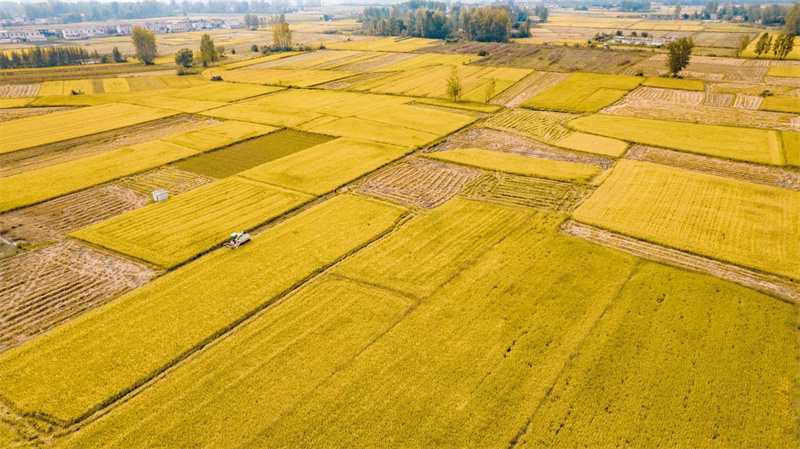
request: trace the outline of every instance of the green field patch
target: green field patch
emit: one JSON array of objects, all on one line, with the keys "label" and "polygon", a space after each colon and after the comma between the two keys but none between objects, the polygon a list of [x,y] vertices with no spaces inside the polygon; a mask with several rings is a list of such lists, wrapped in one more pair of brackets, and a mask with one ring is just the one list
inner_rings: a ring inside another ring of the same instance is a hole
[{"label": "green field patch", "polygon": [[165,94],[164,96],[172,98],[178,98],[197,101],[197,100],[217,102],[230,102],[244,99],[282,90],[282,88],[277,87],[230,83],[213,83],[213,84],[184,89]]},{"label": "green field patch", "polygon": [[335,138],[291,130],[283,130],[252,139],[216,151],[208,152],[180,161],[172,166],[179,169],[203,175],[219,178],[227,177],[240,172],[295,153],[304,149],[330,141]]},{"label": "green field patch", "polygon": [[[81,448],[111,445],[117,447],[187,446],[228,447],[246,445],[248,439],[269,428],[271,422],[290,409],[400,319],[411,304],[408,299],[380,289],[333,277],[323,277],[266,312],[199,357],[188,361],[175,374],[151,387],[108,417],[88,426],[61,446]],[[193,410],[193,413],[174,413],[175,410]],[[183,428],[183,432],[174,432],[175,427]],[[205,406],[196,409],[199,402]],[[217,419],[224,414],[225,420]]]},{"label": "green field patch", "polygon": [[0,149],[0,154],[7,153],[23,149],[125,127],[174,115],[173,111],[126,104],[109,104],[93,107],[73,110],[15,120],[0,122],[0,133],[3,137],[3,143]]},{"label": "green field patch", "polygon": [[19,410],[30,413],[43,413],[63,423],[74,422],[124,394],[171,365],[184,354],[197,348],[261,308],[268,306],[277,297],[338,260],[388,231],[404,213],[401,208],[361,197],[339,196],[271,228],[240,249],[214,252],[102,307],[75,319],[34,340],[0,355],[0,376],[3,380],[3,398]]},{"label": "green field patch", "polygon": [[312,199],[309,195],[277,188],[238,178],[230,178],[200,187],[189,192],[110,219],[70,234],[74,237],[151,263],[166,268],[172,268],[224,242],[231,233],[254,228],[291,210]]},{"label": "green field patch", "polygon": [[411,150],[407,148],[373,142],[342,138],[318,145],[243,172],[239,176],[258,181],[264,182],[315,195],[321,195],[332,191],[341,186],[407,154]]},{"label": "green field patch", "polygon": [[228,145],[265,134],[276,131],[278,128],[260,124],[234,121],[226,121],[221,123],[169,137],[163,140],[204,152]]},{"label": "green field patch", "polygon": [[762,163],[779,165],[783,163],[777,131],[758,129],[688,123],[599,114],[576,118],[567,124],[580,131],[644,144],[726,158]]},{"label": "green field patch", "polygon": [[307,131],[343,137],[366,140],[410,147],[418,147],[435,141],[439,136],[435,134],[401,127],[389,124],[353,117],[347,117],[308,128]]},{"label": "green field patch", "polygon": [[782,112],[800,114],[800,97],[790,96],[767,96],[763,101],[759,109],[769,111]]},{"label": "green field patch", "polygon": [[703,80],[696,80],[672,78],[656,77],[648,78],[641,85],[643,86],[672,89],[677,89],[695,91],[703,91],[705,87]]},{"label": "green field patch", "polygon": [[203,112],[202,115],[225,119],[264,124],[273,126],[284,127],[294,127],[322,116],[321,114],[295,108],[291,108],[268,106],[256,106],[243,103],[237,103],[214,109]]},{"label": "green field patch", "polygon": [[156,141],[50,166],[35,170],[0,178],[0,211],[6,211],[37,203],[80,190],[153,168],[197,154],[195,150],[163,141]]},{"label": "green field patch", "polygon": [[[800,395],[800,376],[796,355],[800,350],[797,308],[758,292],[713,277],[646,262],[633,275],[561,377],[538,411],[531,417],[529,426],[516,448],[560,447],[795,447],[799,445],[797,399]],[[677,430],[665,434],[665,427]]]},{"label": "green field patch", "polygon": [[474,148],[468,149],[459,149],[425,154],[424,156],[433,159],[490,170],[523,175],[565,181],[585,182],[601,172],[599,168],[594,166],[557,160],[536,158],[489,150]]},{"label": "green field patch", "polygon": [[645,81],[643,77],[579,73],[572,73],[567,79],[522,103],[522,106],[539,109],[546,109],[585,112],[594,112],[612,104]]},{"label": "green field patch", "polygon": [[618,162],[611,174],[593,195],[577,209],[574,215],[577,220],[650,241],[760,270],[800,280],[800,192],[773,187],[642,162],[623,160]]},{"label": "green field patch", "polygon": [[336,267],[334,273],[368,283],[375,284],[422,298],[429,296],[459,272],[504,238],[531,216],[529,210],[457,198],[449,201],[428,214],[415,219],[377,244],[370,247]]}]

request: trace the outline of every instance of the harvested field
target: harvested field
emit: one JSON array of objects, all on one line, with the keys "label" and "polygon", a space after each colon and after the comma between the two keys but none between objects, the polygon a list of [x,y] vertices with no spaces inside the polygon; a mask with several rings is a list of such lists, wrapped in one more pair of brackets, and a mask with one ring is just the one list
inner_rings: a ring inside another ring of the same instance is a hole
[{"label": "harvested field", "polygon": [[175,163],[172,167],[200,175],[218,178],[226,177],[295,153],[302,150],[333,140],[333,137],[296,131],[288,129],[275,132],[238,143],[219,150],[207,152]]},{"label": "harvested field", "polygon": [[12,85],[8,85],[0,86],[0,98],[13,98],[36,97],[40,88],[40,84],[16,84]]},{"label": "harvested field", "polygon": [[[626,98],[620,103],[604,109],[600,113],[639,118],[678,121],[712,125],[741,126],[756,128],[786,130],[800,130],[800,116],[795,114],[740,108],[717,107],[704,105],[693,105],[687,107],[671,102],[631,99]],[[752,103],[761,99],[757,100],[744,100]]]},{"label": "harvested field", "polygon": [[[713,81],[740,81],[754,83],[763,82],[769,66],[761,65],[747,64],[747,60],[743,59],[697,56],[693,56],[690,63],[681,75],[690,78],[696,78]],[[648,59],[623,70],[619,74],[632,75],[641,70],[645,76],[654,77],[663,75],[667,73],[665,62],[666,54],[657,54]]]},{"label": "harvested field", "polygon": [[334,70],[353,72],[373,72],[395,64],[400,63],[418,56],[417,54],[409,53],[382,53],[377,56],[364,60],[348,63],[334,68]]},{"label": "harvested field", "polygon": [[707,93],[704,102],[705,105],[715,107],[731,107],[735,100],[735,95],[731,94],[721,93]]},{"label": "harvested field", "polygon": [[321,89],[338,90],[347,90],[354,89],[356,86],[386,78],[392,75],[392,73],[366,73],[357,75],[346,78],[332,81],[314,86]]},{"label": "harvested field", "polygon": [[625,99],[623,103],[638,101],[653,101],[666,102],[678,105],[689,105],[693,106],[702,104],[706,96],[705,92],[662,88],[658,88],[643,86],[632,91]]},{"label": "harvested field", "polygon": [[641,84],[644,80],[640,77],[608,75],[602,75],[587,73],[571,73],[565,80],[531,98],[523,103],[522,106],[540,109],[549,109],[565,111],[594,112],[614,103]]},{"label": "harvested field", "polygon": [[145,206],[149,201],[147,194],[139,193],[128,188],[115,185],[108,185],[72,194],[17,211],[0,215],[0,235],[13,240],[24,240],[31,243],[60,238],[71,232],[81,229],[107,219]]},{"label": "harvested field", "polygon": [[208,177],[170,167],[164,167],[137,175],[120,179],[115,184],[123,186],[142,193],[149,196],[154,190],[161,189],[167,190],[170,195],[179,195],[200,186],[213,182],[213,178]]},{"label": "harvested field", "polygon": [[65,141],[48,144],[9,153],[0,154],[0,176],[8,176],[107,152],[160,139],[177,134],[213,125],[219,121],[210,118],[190,115],[179,115],[83,137],[79,137]]},{"label": "harvested field", "polygon": [[155,275],[154,271],[142,265],[97,251],[73,241],[61,241],[11,258],[0,260],[0,269],[4,274],[0,279],[0,295],[3,299],[0,303],[0,353],[56,325],[73,316],[100,305],[127,290],[133,289],[145,284]]},{"label": "harvested field", "polygon": [[595,189],[591,187],[544,179],[533,178],[503,173],[491,173],[469,186],[463,191],[462,195],[469,198],[509,205],[531,207],[549,212],[570,213],[586,199]]},{"label": "harvested field", "polygon": [[68,111],[74,109],[74,107],[26,107],[22,108],[18,108],[0,109],[0,122],[25,118],[28,117],[38,116],[50,114],[58,112]]},{"label": "harvested field", "polygon": [[567,136],[570,132],[560,124],[579,116],[578,115],[565,113],[542,111],[534,111],[516,108],[507,110],[493,116],[486,120],[486,126],[500,130],[514,132],[551,142],[559,140]]},{"label": "harvested field", "polygon": [[328,43],[328,48],[340,50],[354,50],[392,52],[412,52],[441,42],[440,40],[420,38],[403,38],[387,37],[385,38],[375,39],[353,40],[344,42]]},{"label": "harvested field", "polygon": [[647,242],[592,226],[580,223],[573,220],[568,220],[562,224],[561,230],[566,234],[577,237],[636,256],[702,272],[761,291],[800,302],[800,285],[777,277],[764,274],[735,265],[700,256],[687,252]]},{"label": "harvested field", "polygon": [[686,153],[659,148],[636,144],[631,147],[624,157],[628,159],[667,165],[699,172],[766,185],[800,191],[800,172],[774,167],[762,166],[713,158],[705,156]]},{"label": "harvested field", "polygon": [[760,96],[750,95],[737,94],[734,102],[733,107],[738,108],[752,110],[758,110],[763,102],[764,98]]},{"label": "harvested field", "polygon": [[459,193],[462,189],[481,175],[480,171],[464,167],[421,159],[413,159],[383,171],[367,179],[357,187],[360,191],[409,206],[427,208],[435,208]]},{"label": "harvested field", "polygon": [[569,74],[563,73],[537,71],[524,78],[492,99],[491,103],[503,105],[507,107],[514,107],[519,105],[534,96],[566,79]]},{"label": "harvested field", "polygon": [[323,50],[321,51],[309,52],[296,55],[249,66],[243,69],[244,70],[280,69],[287,70],[306,70],[331,68],[330,65],[339,62],[346,64],[352,62],[351,59],[366,56],[374,57],[379,54],[356,51],[339,51]]},{"label": "harvested field", "polygon": [[348,77],[356,73],[348,72],[321,70],[293,70],[271,69],[255,69],[245,68],[225,72],[224,79],[229,81],[258,84],[286,86],[308,87],[329,82]]},{"label": "harvested field", "polygon": [[441,144],[428,151],[433,152],[446,151],[456,149],[473,147],[539,158],[593,165],[604,170],[610,168],[615,161],[609,158],[561,149],[540,142],[516,135],[496,130],[480,128],[473,128],[461,133],[450,136]]}]

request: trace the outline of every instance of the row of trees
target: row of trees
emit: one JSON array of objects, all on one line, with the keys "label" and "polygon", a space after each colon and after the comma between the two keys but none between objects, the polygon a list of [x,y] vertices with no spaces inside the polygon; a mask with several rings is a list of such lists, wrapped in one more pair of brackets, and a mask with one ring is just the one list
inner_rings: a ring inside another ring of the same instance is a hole
[{"label": "row of trees", "polygon": [[527,37],[530,33],[531,20],[542,21],[547,19],[548,11],[545,6],[539,5],[531,9],[514,5],[494,5],[478,7],[470,7],[459,4],[451,4],[449,9],[445,3],[423,0],[414,0],[389,7],[366,7],[359,17],[364,34],[370,35],[419,37],[439,39],[453,37],[482,41],[506,42],[510,36]]},{"label": "row of trees", "polygon": [[791,34],[779,33],[774,39],[770,34],[765,32],[761,35],[756,43],[754,50],[758,58],[763,54],[768,54],[772,50],[774,56],[780,59],[783,59],[793,50],[795,35],[790,33]]},{"label": "row of trees", "polygon": [[50,47],[38,47],[7,52],[0,52],[0,68],[4,69],[13,68],[34,68],[84,64],[88,62],[101,62],[102,57],[97,52],[90,54],[86,49],[76,46],[54,46]]},{"label": "row of trees", "polygon": [[[60,17],[73,22],[84,19],[94,21],[117,19],[132,19],[162,17],[195,13],[250,13],[273,14],[288,13],[296,10],[287,0],[261,1],[190,1],[186,0],[179,2],[175,0],[164,2],[151,0],[134,2],[116,1],[109,2],[91,1],[63,2],[56,0],[50,0],[46,2],[2,2],[3,16],[23,15],[31,19],[41,18]],[[292,2],[302,9],[302,5],[317,6],[321,4],[320,0],[304,0]]]},{"label": "row of trees", "polygon": [[[199,53],[196,59],[200,63],[205,67],[212,65],[224,57],[225,51],[224,46],[216,46],[211,36],[207,34],[203,34],[201,38]],[[177,65],[183,68],[190,68],[195,63],[195,54],[190,48],[182,48],[174,55],[174,60]],[[183,74],[180,68],[178,74]]]},{"label": "row of trees", "polygon": [[675,4],[674,13],[674,18],[693,19],[693,20],[710,19],[714,14],[718,19],[730,21],[737,17],[741,17],[743,21],[753,23],[760,20],[763,25],[784,25],[784,33],[800,34],[800,4],[796,3],[794,5],[778,4],[763,5],[757,4],[746,4],[736,5],[729,3],[721,5],[717,1],[707,2],[703,9],[696,10],[690,14],[682,13],[682,7],[680,2]]}]

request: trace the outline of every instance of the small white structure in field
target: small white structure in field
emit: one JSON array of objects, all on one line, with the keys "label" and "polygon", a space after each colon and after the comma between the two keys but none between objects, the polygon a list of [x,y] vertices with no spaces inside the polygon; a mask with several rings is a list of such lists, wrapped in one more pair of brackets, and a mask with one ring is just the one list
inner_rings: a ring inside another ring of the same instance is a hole
[{"label": "small white structure in field", "polygon": [[169,198],[168,192],[163,189],[159,189],[152,192],[152,196],[154,201],[158,202],[163,201]]}]

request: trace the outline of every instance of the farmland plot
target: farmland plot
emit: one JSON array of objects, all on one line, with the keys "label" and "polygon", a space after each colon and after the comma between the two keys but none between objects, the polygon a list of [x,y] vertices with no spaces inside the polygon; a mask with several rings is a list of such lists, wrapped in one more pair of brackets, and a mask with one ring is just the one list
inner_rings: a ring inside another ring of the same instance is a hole
[{"label": "farmland plot", "polygon": [[787,165],[798,167],[800,167],[800,132],[794,131],[781,131],[783,147]]},{"label": "farmland plot", "polygon": [[519,105],[533,97],[566,79],[568,75],[563,73],[537,71],[532,73],[492,99],[492,103],[497,104],[501,104],[507,107],[514,107]]},{"label": "farmland plot", "polygon": [[566,111],[595,112],[619,100],[630,91],[640,85],[644,79],[640,77],[622,76],[581,73],[572,73],[567,79],[522,103],[522,106],[540,109],[550,109]]},{"label": "farmland plot", "polygon": [[310,200],[310,196],[296,192],[288,191],[237,178],[231,178],[203,186],[170,199],[75,232],[73,236],[89,242],[165,268],[172,268],[200,254],[225,241],[231,233],[255,228]]},{"label": "farmland plot", "polygon": [[0,86],[0,98],[4,99],[9,98],[36,97],[40,88],[40,84],[16,84],[14,85],[6,85]]},{"label": "farmland plot", "polygon": [[200,186],[214,181],[215,179],[170,167],[163,167],[157,169],[136,175],[120,179],[115,184],[126,187],[149,196],[154,191],[160,189],[164,189],[171,195],[179,195]]},{"label": "farmland plot", "polygon": [[447,162],[451,162],[487,170],[566,181],[585,182],[603,171],[594,166],[549,159],[543,159],[499,152],[477,148],[467,148],[425,154],[425,157]]},{"label": "farmland plot", "polygon": [[[0,99],[0,122],[20,119],[24,118],[44,115],[72,110],[76,108],[70,107],[14,107],[8,108],[3,100]],[[27,105],[29,101],[25,100],[23,106]]]},{"label": "farmland plot", "polygon": [[[411,305],[411,300],[385,290],[334,277],[326,276],[302,289],[243,326],[220,344],[184,365],[166,380],[158,383],[106,418],[92,424],[65,443],[63,447],[99,447],[109,445],[123,447],[141,447],[162,446],[224,447],[247,446],[250,438],[269,428],[271,423],[298,403],[399,320]],[[193,412],[174,414],[175,409]],[[176,426],[186,430],[175,433]],[[227,419],[218,419],[222,413]]]},{"label": "farmland plot", "polygon": [[62,241],[9,258],[0,260],[0,269],[4,274],[0,280],[0,293],[4,298],[0,306],[0,353],[56,325],[70,317],[97,306],[127,290],[136,288],[147,283],[154,274],[152,270],[141,265],[96,251],[72,241]]},{"label": "farmland plot", "polygon": [[177,133],[186,132],[207,127],[216,123],[216,120],[193,115],[177,115],[123,128],[91,135],[34,147],[9,153],[0,154],[0,176],[8,176],[107,152],[123,148],[151,142],[162,138],[166,141],[178,143],[169,137]]},{"label": "farmland plot", "polygon": [[140,172],[196,154],[196,151],[177,145],[160,141],[156,141],[98,155],[59,164],[7,177],[0,178],[0,186],[4,193],[0,201],[0,211],[6,211],[33,204],[100,184],[125,176]]},{"label": "farmland plot", "polygon": [[466,188],[463,193],[464,197],[503,204],[530,207],[548,212],[570,213],[588,197],[594,191],[593,187],[576,185],[569,183],[501,173],[493,173]]},{"label": "farmland plot", "polygon": [[784,161],[777,132],[769,130],[673,122],[667,121],[596,114],[571,120],[568,125],[578,130],[620,139],[624,139],[639,143],[726,158],[767,164],[782,165]]},{"label": "farmland plot", "polygon": [[749,183],[741,181],[635,161],[623,160],[618,163],[609,177],[591,197],[578,208],[574,215],[576,220],[653,242],[795,279],[800,278],[800,192]]},{"label": "farmland plot", "polygon": [[337,70],[351,72],[373,72],[378,71],[386,67],[394,65],[419,56],[418,54],[406,53],[380,53],[375,56],[370,58],[349,63],[335,67],[333,70]]},{"label": "farmland plot", "polygon": [[306,131],[349,138],[367,140],[389,144],[410,147],[422,146],[436,140],[439,135],[385,123],[378,122],[356,117],[347,117],[308,128]]},{"label": "farmland plot", "polygon": [[140,193],[118,185],[107,185],[71,194],[23,209],[0,215],[0,235],[15,240],[24,240],[31,243],[61,238],[67,234],[107,219],[146,206],[149,192]]},{"label": "farmland plot", "polygon": [[427,208],[435,208],[459,193],[465,186],[481,176],[481,172],[468,168],[419,159],[413,159],[371,176],[359,185],[358,189],[363,192],[406,205]]},{"label": "farmland plot", "polygon": [[375,245],[368,248],[334,268],[333,273],[362,282],[380,286],[422,299],[432,294],[488,250],[508,236],[531,216],[532,211],[500,205],[490,204],[459,198],[454,198],[431,212],[417,218]]},{"label": "farmland plot", "polygon": [[230,83],[215,83],[210,85],[206,85],[183,89],[164,94],[165,97],[176,98],[199,101],[222,102],[230,102],[258,96],[281,90],[281,88],[275,87],[262,86]]},{"label": "farmland plot", "polygon": [[315,119],[321,117],[321,114],[315,113],[294,108],[273,107],[248,105],[243,103],[237,103],[214,109],[203,112],[203,115],[229,120],[262,124],[280,127],[295,127],[301,124]]},{"label": "farmland plot", "polygon": [[121,102],[180,112],[187,113],[197,113],[224,106],[228,103],[216,101],[210,101],[179,98],[173,98],[165,96],[133,96],[120,100]]},{"label": "farmland plot", "polygon": [[320,70],[302,70],[256,69],[245,68],[236,70],[226,71],[223,78],[227,81],[256,84],[284,86],[309,87],[319,84],[325,83],[355,75],[356,73],[351,72]]},{"label": "farmland plot", "polygon": [[245,102],[243,104],[276,108],[289,108],[296,109],[339,117],[349,117],[367,113],[377,108],[384,109],[399,106],[409,102],[412,98],[404,97],[356,93],[349,92],[292,89]]},{"label": "farmland plot", "polygon": [[0,153],[6,153],[32,147],[125,127],[169,116],[176,114],[173,112],[140,106],[123,104],[111,104],[57,113],[48,116],[34,117],[0,123],[0,133],[6,136],[14,136],[5,141]]},{"label": "farmland plot", "polygon": [[198,130],[175,135],[163,140],[170,142],[200,151],[206,151],[225,146],[244,140],[263,135],[278,130],[275,127],[254,123],[231,121],[227,121]]},{"label": "farmland plot", "polygon": [[387,52],[410,52],[415,51],[439,42],[439,40],[419,38],[402,38],[389,37],[373,40],[357,40],[342,42],[337,42],[328,44],[328,48],[332,49],[343,50],[382,51]]},{"label": "farmland plot", "polygon": [[550,231],[559,218],[541,212],[425,300],[401,322],[309,397],[246,445],[256,447],[324,447],[333,448],[387,446],[394,447],[505,447],[519,433],[565,364],[628,277],[636,262],[632,257],[594,245],[556,235]]},{"label": "farmland plot", "polygon": [[610,446],[657,447],[789,447],[800,445],[796,399],[800,394],[800,382],[795,355],[799,349],[797,307],[721,280],[647,262],[633,275],[571,364],[532,418],[517,447],[583,447]]},{"label": "farmland plot", "polygon": [[239,175],[245,178],[276,185],[314,195],[321,195],[334,190],[341,186],[407,154],[410,150],[406,148],[378,143],[346,138],[342,138],[318,145],[243,172]]},{"label": "farmland plot", "polygon": [[4,380],[4,399],[20,411],[42,413],[62,423],[75,422],[141,384],[211,339],[227,331],[247,317],[269,305],[285,292],[389,230],[405,212],[401,208],[365,198],[340,196],[288,220],[255,237],[251,243],[235,251],[218,251],[162,277],[147,285],[24,345],[0,355],[0,374]]},{"label": "farmland plot", "polygon": [[246,70],[278,69],[291,70],[303,70],[326,69],[333,68],[338,64],[342,65],[352,62],[353,58],[367,59],[377,56],[379,53],[375,53],[356,51],[328,51],[327,50],[303,53],[298,55],[248,66]]},{"label": "farmland plot", "polygon": [[762,110],[800,114],[800,97],[786,96],[770,96],[765,98],[760,107]]}]

